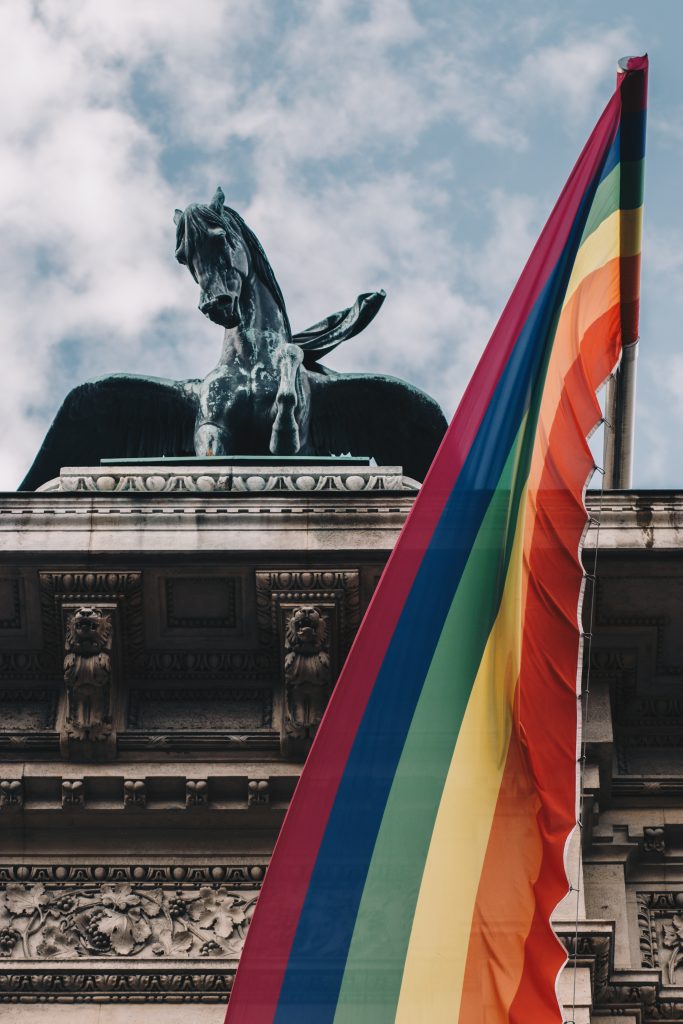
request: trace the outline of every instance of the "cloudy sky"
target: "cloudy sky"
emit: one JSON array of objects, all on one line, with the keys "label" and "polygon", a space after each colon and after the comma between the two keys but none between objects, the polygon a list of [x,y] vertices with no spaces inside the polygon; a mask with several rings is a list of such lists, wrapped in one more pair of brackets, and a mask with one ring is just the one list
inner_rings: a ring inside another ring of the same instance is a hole
[{"label": "cloudy sky", "polygon": [[617,58],[649,51],[651,78],[635,484],[645,487],[683,487],[683,207],[679,195],[683,154],[683,87],[680,70],[683,5],[679,0],[554,2],[486,0],[191,0],[5,0],[0,3],[0,88],[5,99],[0,120],[0,316],[3,396],[0,405],[0,488],[13,489],[23,475],[67,389],[89,377],[123,371],[178,378],[203,375],[217,361],[221,331],[197,312],[197,286],[175,261],[172,211],[192,201],[207,201],[218,183],[259,236],[282,286],[295,331],[352,302],[358,292],[384,287],[389,296],[375,324],[327,360],[334,368],[383,371],[407,378],[435,394],[450,417],[526,258],[588,134],[613,89]]}]

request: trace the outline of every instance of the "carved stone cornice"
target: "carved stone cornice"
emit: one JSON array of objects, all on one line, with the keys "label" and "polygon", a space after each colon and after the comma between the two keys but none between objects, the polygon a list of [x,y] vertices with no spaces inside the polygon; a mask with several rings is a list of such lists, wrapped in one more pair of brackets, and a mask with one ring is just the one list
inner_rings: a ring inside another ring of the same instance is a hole
[{"label": "carved stone cornice", "polygon": [[601,549],[618,548],[622,551],[680,551],[683,532],[683,491],[643,490],[626,492],[606,492],[589,491],[586,496],[586,504],[592,519],[592,523],[585,540],[586,550],[594,548],[598,535],[596,523],[600,520],[599,543]]},{"label": "carved stone cornice", "polygon": [[99,1003],[103,1002],[138,1003],[167,1001],[175,1003],[226,1003],[235,976],[236,966],[207,958],[205,964],[191,964],[177,960],[166,960],[163,969],[156,962],[153,970],[132,970],[130,964],[120,968],[114,963],[107,963],[106,968],[93,969],[92,962],[76,961],[61,961],[57,970],[53,964],[41,969],[34,966],[22,970],[19,964],[11,968],[0,963],[0,1002],[52,1003],[56,1002]]},{"label": "carved stone cornice", "polygon": [[29,651],[0,651],[0,680],[10,682],[19,680],[23,681],[38,682],[43,681],[54,673],[54,658],[47,657],[43,652]]},{"label": "carved stone cornice", "polygon": [[197,885],[224,883],[235,889],[243,887],[257,887],[264,879],[266,863],[167,864],[163,863],[141,863],[133,865],[105,862],[58,864],[0,864],[0,886],[13,882],[32,883],[89,883],[120,882],[166,884],[190,883]]},{"label": "carved stone cornice", "polygon": [[43,485],[39,492],[112,493],[132,492],[145,494],[188,493],[209,494],[215,492],[255,493],[279,491],[305,493],[324,491],[356,492],[363,491],[406,491],[415,493],[420,485],[404,475],[400,467],[377,467],[321,464],[313,465],[241,465],[237,466],[204,464],[196,468],[157,464],[145,466],[117,465],[62,469],[59,477]]}]

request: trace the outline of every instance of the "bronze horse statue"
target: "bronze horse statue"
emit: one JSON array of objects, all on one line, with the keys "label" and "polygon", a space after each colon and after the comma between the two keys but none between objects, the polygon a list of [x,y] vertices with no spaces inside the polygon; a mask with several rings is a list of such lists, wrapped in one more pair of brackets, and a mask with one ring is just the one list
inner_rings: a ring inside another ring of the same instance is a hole
[{"label": "bronze horse statue", "polygon": [[359,333],[374,318],[384,299],[384,292],[362,294],[354,305],[293,336],[280,288],[258,239],[235,211],[225,206],[220,187],[208,205],[194,204],[176,212],[176,259],[188,268],[200,288],[199,310],[225,330],[219,363],[205,378],[180,381],[122,374],[104,377],[79,385],[67,395],[20,489],[34,489],[58,475],[63,465],[92,465],[104,458],[241,455],[369,455],[380,464],[401,464],[408,476],[423,479],[447,426],[439,405],[425,393],[400,380],[382,375],[334,373],[318,361],[343,341]]}]

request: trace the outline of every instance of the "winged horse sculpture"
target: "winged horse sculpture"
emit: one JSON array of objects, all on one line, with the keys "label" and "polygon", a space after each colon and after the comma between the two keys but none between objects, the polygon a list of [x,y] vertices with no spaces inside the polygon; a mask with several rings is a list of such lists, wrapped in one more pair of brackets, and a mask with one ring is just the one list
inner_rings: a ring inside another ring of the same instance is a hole
[{"label": "winged horse sculpture", "polygon": [[121,374],[103,377],[79,385],[67,394],[20,489],[35,489],[58,475],[63,465],[92,465],[104,458],[237,455],[316,455],[351,454],[373,456],[378,464],[401,464],[407,475],[422,480],[447,427],[440,406],[424,392],[399,379],[381,375],[335,373],[318,362],[338,345],[362,331],[376,315],[384,299],[384,292],[362,293],[352,307],[333,314],[299,334],[292,335],[283,296],[269,262],[256,236],[235,211],[227,207],[220,187],[208,205],[194,204],[176,212],[176,259],[187,267],[200,288],[199,309],[213,322],[225,328],[219,363],[202,379],[176,380]]}]

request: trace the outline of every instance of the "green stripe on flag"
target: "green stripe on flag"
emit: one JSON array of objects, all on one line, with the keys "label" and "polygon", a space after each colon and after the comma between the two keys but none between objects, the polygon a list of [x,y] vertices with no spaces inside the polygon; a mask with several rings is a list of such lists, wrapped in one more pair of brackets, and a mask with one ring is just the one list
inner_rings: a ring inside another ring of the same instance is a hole
[{"label": "green stripe on flag", "polygon": [[644,159],[636,161],[626,161],[621,163],[621,208],[627,210],[636,209],[642,206],[644,201]]},{"label": "green stripe on flag", "polygon": [[591,206],[581,240],[581,244],[612,214],[619,209],[629,210],[639,208],[643,203],[644,160],[624,162],[615,166],[608,176],[600,183]]},{"label": "green stripe on flag", "polygon": [[415,906],[438,807],[465,710],[501,598],[528,468],[534,430],[529,438],[527,413],[504,467],[451,605],[412,721],[383,816],[359,908],[334,1020],[335,1024],[388,1024],[394,1020]]},{"label": "green stripe on flag", "polygon": [[620,186],[621,176],[620,167],[618,163],[610,173],[599,185],[592,203],[581,239],[581,245],[601,225],[603,221],[620,208]]}]

